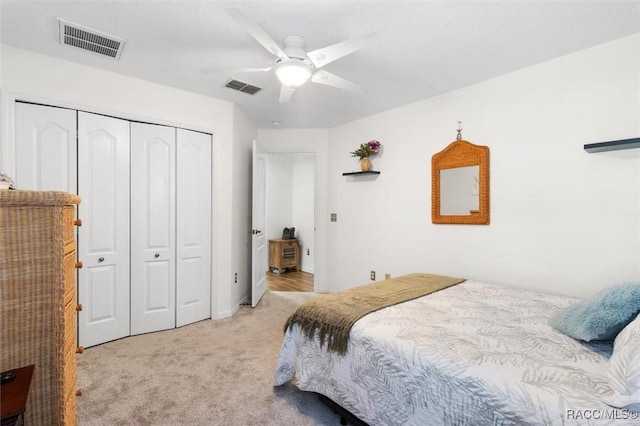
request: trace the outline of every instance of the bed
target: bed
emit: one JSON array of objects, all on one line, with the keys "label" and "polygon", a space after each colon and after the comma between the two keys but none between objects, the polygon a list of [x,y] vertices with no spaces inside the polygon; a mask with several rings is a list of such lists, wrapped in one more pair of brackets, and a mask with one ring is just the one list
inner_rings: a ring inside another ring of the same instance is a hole
[{"label": "bed", "polygon": [[616,409],[603,401],[613,393],[607,377],[613,346],[612,341],[581,342],[555,330],[549,324],[549,319],[560,310],[574,303],[577,299],[466,280],[459,284],[369,313],[352,324],[345,353],[327,351],[327,341],[321,343],[317,332],[309,338],[297,322],[287,327],[275,371],[275,386],[291,382],[301,390],[322,394],[369,425],[463,425],[638,424],[637,411]]}]

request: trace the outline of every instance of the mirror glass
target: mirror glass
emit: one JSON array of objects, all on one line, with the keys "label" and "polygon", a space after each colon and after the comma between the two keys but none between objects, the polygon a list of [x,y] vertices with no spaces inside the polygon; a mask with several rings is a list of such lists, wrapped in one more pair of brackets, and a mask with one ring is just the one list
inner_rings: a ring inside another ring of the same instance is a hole
[{"label": "mirror glass", "polygon": [[437,224],[489,224],[489,148],[485,146],[479,146],[463,140],[456,140],[450,144],[443,150],[433,155],[432,160],[432,223]]},{"label": "mirror glass", "polygon": [[445,169],[440,171],[440,215],[468,215],[473,214],[479,210],[479,166],[468,166],[459,168]]}]

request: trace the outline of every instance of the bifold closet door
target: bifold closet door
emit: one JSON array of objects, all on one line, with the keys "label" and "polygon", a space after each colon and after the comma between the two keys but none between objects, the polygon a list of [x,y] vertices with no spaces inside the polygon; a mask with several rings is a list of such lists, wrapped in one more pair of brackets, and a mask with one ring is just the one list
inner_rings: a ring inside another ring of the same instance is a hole
[{"label": "bifold closet door", "polygon": [[135,334],[172,328],[211,317],[212,136],[208,134],[165,126],[141,123],[69,109],[16,102],[15,182],[19,189],[56,190],[78,193],[83,200],[77,211],[84,224],[78,231],[78,254],[84,265],[79,271],[77,302],[83,306],[78,315],[79,345],[87,347]]},{"label": "bifold closet door", "polygon": [[212,173],[211,164],[212,144],[211,135],[177,128],[177,254],[176,325],[180,326],[211,317],[211,216],[212,186],[211,181]]},{"label": "bifold closet door", "polygon": [[79,345],[88,347],[129,335],[130,224],[129,185],[129,121],[78,111],[78,172],[79,194],[83,200],[77,210],[83,224],[79,227],[78,252],[84,267],[79,270],[78,291],[78,301],[83,306],[78,316]]},{"label": "bifold closet door", "polygon": [[15,173],[12,177],[17,188],[25,190],[52,190],[69,192],[74,194],[78,192],[77,181],[76,110],[16,102],[15,107],[15,131],[16,137],[15,150],[16,166]]},{"label": "bifold closet door", "polygon": [[142,123],[131,123],[131,297],[131,335],[167,329],[175,327],[175,305],[176,279],[175,268],[176,202],[175,198],[176,158],[176,128]]}]

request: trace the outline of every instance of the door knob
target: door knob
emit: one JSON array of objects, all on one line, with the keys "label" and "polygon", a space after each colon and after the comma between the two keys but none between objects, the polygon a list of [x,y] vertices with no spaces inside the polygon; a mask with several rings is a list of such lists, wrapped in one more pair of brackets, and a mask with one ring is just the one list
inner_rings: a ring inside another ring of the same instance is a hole
[{"label": "door knob", "polygon": [[254,235],[256,235],[262,233],[262,231],[257,229],[252,229],[251,233]]}]

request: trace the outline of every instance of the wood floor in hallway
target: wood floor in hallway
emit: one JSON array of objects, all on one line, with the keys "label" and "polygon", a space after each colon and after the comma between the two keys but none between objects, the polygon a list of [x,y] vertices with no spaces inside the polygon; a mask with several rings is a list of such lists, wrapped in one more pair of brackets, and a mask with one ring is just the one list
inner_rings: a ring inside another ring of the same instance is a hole
[{"label": "wood floor in hallway", "polygon": [[268,290],[277,291],[286,291],[309,292],[314,291],[314,275],[306,272],[298,271],[290,271],[280,274],[274,273],[270,271],[266,273],[267,287]]}]

